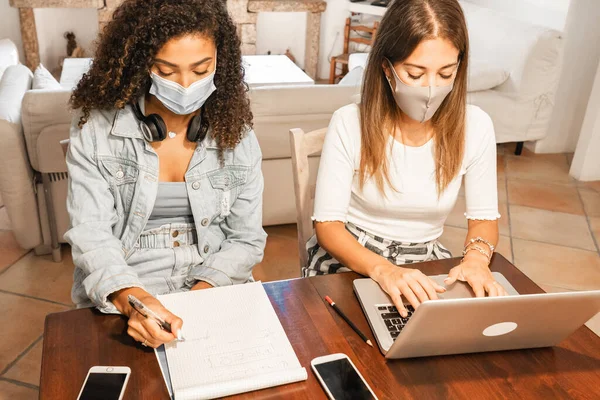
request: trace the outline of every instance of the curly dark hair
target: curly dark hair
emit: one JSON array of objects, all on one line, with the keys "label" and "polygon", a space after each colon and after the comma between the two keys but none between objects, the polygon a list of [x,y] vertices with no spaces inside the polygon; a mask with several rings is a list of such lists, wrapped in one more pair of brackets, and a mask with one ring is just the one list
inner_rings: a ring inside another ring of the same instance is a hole
[{"label": "curly dark hair", "polygon": [[112,19],[101,32],[93,63],[89,71],[84,75],[71,96],[70,103],[73,108],[83,110],[79,123],[80,128],[86,123],[92,110],[122,109],[147,93],[151,85],[150,69],[158,52],[169,40],[189,34],[201,34],[214,40],[218,55],[214,82],[217,89],[204,104],[203,115],[212,128],[212,135],[221,150],[232,149],[240,142],[246,129],[252,128],[252,115],[247,95],[248,87],[244,80],[244,70],[241,57],[240,42],[235,26],[228,13],[225,0],[125,0],[115,11]]}]

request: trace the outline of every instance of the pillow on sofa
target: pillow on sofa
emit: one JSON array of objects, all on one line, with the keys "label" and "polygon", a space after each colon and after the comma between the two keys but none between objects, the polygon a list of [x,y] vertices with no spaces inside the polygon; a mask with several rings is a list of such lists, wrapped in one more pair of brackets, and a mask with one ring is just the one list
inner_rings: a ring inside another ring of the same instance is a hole
[{"label": "pillow on sofa", "polygon": [[0,119],[16,124],[20,124],[21,118],[21,105],[23,97],[30,88],[33,76],[31,72],[25,65],[19,64],[8,67],[5,71],[0,82]]},{"label": "pillow on sofa", "polygon": [[362,80],[364,72],[364,68],[359,66],[351,70],[340,80],[339,85],[362,86]]},{"label": "pillow on sofa", "polygon": [[368,59],[369,53],[353,53],[349,55],[348,64],[348,70],[350,71],[358,67],[363,67],[361,68],[366,69],[366,65],[368,61]]},{"label": "pillow on sofa", "polygon": [[63,88],[60,84],[42,64],[39,64],[35,71],[33,80],[32,89],[43,89],[60,90]]},{"label": "pillow on sofa", "polygon": [[7,39],[0,39],[0,80],[4,72],[9,66],[15,65],[19,64],[19,56],[17,48],[15,44],[11,40]]},{"label": "pillow on sofa", "polygon": [[469,92],[488,90],[498,86],[504,83],[509,78],[510,72],[501,67],[482,61],[470,59],[467,88]]}]

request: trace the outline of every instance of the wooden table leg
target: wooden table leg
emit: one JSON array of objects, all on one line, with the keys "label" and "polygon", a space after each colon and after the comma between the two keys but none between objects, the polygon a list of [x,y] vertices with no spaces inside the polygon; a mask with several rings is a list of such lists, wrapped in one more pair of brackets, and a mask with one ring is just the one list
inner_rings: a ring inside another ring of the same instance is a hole
[{"label": "wooden table leg", "polygon": [[26,65],[33,71],[36,69],[40,62],[39,49],[35,19],[33,9],[31,8],[19,8],[20,25],[22,38],[23,47]]},{"label": "wooden table leg", "polygon": [[317,79],[318,69],[318,64],[320,40],[320,29],[321,13],[316,13],[308,12],[307,15],[305,56],[305,63],[304,67],[306,74],[315,80]]}]

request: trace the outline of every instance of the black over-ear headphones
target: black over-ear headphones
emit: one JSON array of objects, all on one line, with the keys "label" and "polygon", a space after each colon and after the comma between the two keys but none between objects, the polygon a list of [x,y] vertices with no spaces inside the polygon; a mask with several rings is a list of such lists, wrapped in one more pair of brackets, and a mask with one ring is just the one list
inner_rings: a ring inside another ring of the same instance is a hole
[{"label": "black over-ear headphones", "polygon": [[[138,102],[134,102],[132,105],[133,110],[136,117],[140,122],[140,128],[142,131],[144,138],[149,142],[163,141],[167,135],[167,128],[165,123],[161,116],[157,114],[144,115],[141,110]],[[203,118],[204,114],[204,107],[202,107],[200,113],[192,118],[188,125],[186,136],[187,140],[191,142],[202,142],[206,136],[208,131],[208,122]]]}]

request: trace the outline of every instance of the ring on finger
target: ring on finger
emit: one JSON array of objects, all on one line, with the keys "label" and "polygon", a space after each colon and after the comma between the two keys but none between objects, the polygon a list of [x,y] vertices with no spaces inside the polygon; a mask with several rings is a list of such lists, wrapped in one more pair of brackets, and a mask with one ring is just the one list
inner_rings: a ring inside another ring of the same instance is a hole
[{"label": "ring on finger", "polygon": [[145,348],[146,347],[148,346],[147,341],[147,340],[146,338],[142,344]]}]

